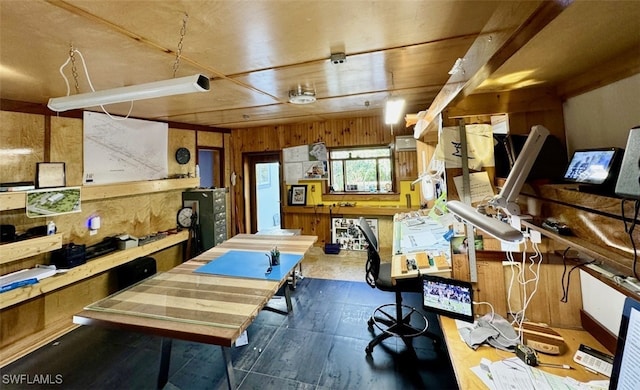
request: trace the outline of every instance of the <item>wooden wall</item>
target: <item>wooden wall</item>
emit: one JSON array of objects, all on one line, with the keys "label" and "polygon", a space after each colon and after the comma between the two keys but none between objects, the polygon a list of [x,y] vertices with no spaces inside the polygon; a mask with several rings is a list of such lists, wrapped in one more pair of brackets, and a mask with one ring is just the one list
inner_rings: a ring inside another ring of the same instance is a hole
[{"label": "wooden wall", "polygon": [[[111,198],[86,201],[81,204],[81,212],[45,218],[27,218],[24,209],[9,210],[0,212],[0,223],[15,225],[18,232],[54,221],[64,243],[70,243],[92,245],[107,237],[125,233],[140,237],[153,233],[176,228],[176,214],[182,204],[182,189],[122,196],[113,193]],[[83,174],[83,122],[78,118],[51,116],[35,113],[0,111],[0,182],[34,181],[37,162],[65,162],[67,186],[81,186]],[[108,271],[0,311],[0,346],[4,356],[15,350],[33,344],[32,337],[39,339],[71,326],[71,317],[85,306],[116,291],[117,283],[114,271]],[[170,127],[168,134],[168,144],[167,157],[170,176],[195,174],[196,157],[184,166],[175,161],[174,154],[177,147],[187,147],[195,157],[197,146],[223,148],[229,142],[230,134]],[[159,271],[171,269],[182,262],[183,252],[182,245],[177,245],[153,254]],[[0,265],[0,275],[49,262],[50,254],[43,254]],[[101,227],[95,235],[90,235],[86,223],[88,218],[97,215],[101,217]]]},{"label": "wooden wall", "polygon": [[[249,192],[246,184],[244,157],[246,153],[271,152],[280,152],[284,148],[320,142],[324,142],[327,147],[344,147],[378,145],[387,145],[394,142],[395,136],[412,134],[412,129],[394,129],[393,135],[389,126],[385,124],[380,116],[332,120],[303,124],[295,124],[232,130],[231,139],[232,171],[238,175],[236,185],[231,188],[232,202],[238,206],[238,217],[244,226],[248,226],[246,209],[249,204],[247,200]],[[300,214],[285,212],[283,216],[283,228],[300,228],[304,234],[318,235],[320,240],[315,244],[321,246],[330,241],[329,228],[329,217],[326,213]],[[415,151],[395,152],[395,174],[397,183],[397,192],[400,192],[402,180],[415,180],[417,176],[417,160]],[[398,202],[405,202],[404,194],[392,195],[340,195],[340,201],[351,201],[355,200],[366,201],[384,206],[386,202],[391,201],[395,207]],[[327,207],[333,203],[340,203],[328,195],[322,194]],[[280,194],[287,194],[286,189],[283,184]],[[412,205],[417,209],[419,205],[416,200]],[[232,230],[237,232],[234,219]],[[282,205],[287,203],[282,199]]]}]

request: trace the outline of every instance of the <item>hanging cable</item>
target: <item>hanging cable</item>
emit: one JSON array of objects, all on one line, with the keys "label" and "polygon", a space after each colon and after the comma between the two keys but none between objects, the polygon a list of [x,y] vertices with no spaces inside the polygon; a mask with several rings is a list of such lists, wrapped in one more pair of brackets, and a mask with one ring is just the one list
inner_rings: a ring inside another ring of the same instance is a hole
[{"label": "hanging cable", "polygon": [[[87,82],[92,92],[95,92],[95,89],[90,78],[88,69],[84,58],[82,54],[78,49],[74,49],[71,46],[69,57],[62,65],[59,69],[59,71],[65,82],[67,92],[66,96],[70,96],[70,88],[68,79],[64,73],[64,69],[69,62],[73,63],[72,64],[72,72],[74,79],[75,84],[76,92],[79,93],[79,89],[78,74],[75,63],[75,54],[77,53],[81,60]],[[103,112],[110,118],[114,120],[123,120],[127,119],[130,115],[132,111],[133,105],[133,101],[131,101],[129,110],[126,117],[114,117],[105,109],[103,105],[100,106]]]}]

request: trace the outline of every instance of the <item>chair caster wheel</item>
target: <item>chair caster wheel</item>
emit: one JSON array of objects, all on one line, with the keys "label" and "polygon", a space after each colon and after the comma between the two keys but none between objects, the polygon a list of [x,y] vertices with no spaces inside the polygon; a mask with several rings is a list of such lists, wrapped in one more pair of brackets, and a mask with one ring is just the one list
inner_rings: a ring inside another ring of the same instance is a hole
[{"label": "chair caster wheel", "polygon": [[374,322],[372,318],[370,318],[367,323],[370,329],[371,328],[372,328],[374,324]]}]

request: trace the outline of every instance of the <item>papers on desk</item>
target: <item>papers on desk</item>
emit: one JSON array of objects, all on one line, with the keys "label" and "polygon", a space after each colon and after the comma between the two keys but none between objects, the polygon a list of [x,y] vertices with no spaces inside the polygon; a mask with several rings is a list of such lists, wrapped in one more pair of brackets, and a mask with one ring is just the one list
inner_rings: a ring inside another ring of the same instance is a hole
[{"label": "papers on desk", "polygon": [[447,264],[451,265],[451,251],[450,242],[445,238],[449,228],[424,215],[408,217],[396,222],[394,229],[394,251],[405,254],[423,251],[428,253],[431,257],[444,256],[446,260]]},{"label": "papers on desk", "polygon": [[608,381],[593,381],[586,383],[580,382],[572,378],[560,376],[548,373],[535,367],[528,366],[517,357],[513,357],[494,362],[492,362],[487,359],[482,359],[480,366],[470,368],[483,382],[489,389],[494,390],[593,390],[604,390],[608,388]]}]

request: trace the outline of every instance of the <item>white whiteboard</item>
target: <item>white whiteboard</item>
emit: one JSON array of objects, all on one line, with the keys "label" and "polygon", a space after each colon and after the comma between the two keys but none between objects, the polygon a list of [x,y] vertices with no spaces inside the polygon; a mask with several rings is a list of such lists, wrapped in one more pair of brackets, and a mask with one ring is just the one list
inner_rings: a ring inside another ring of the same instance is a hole
[{"label": "white whiteboard", "polygon": [[114,120],[103,114],[85,111],[83,116],[84,140],[84,167],[83,184],[103,184],[134,181],[161,179],[167,178],[168,172],[167,150],[168,146],[168,124],[164,123],[133,119]]}]

